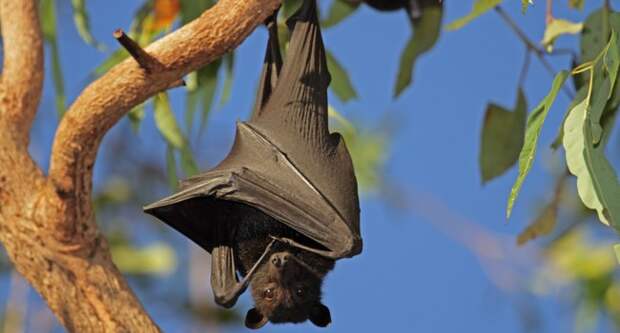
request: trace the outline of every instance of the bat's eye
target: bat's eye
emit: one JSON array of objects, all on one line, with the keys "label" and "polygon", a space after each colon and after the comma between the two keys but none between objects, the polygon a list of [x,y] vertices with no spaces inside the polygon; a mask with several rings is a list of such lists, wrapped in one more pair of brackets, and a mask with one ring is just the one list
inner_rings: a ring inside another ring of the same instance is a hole
[{"label": "bat's eye", "polygon": [[300,297],[303,297],[305,293],[304,289],[302,288],[297,288],[296,291],[296,295]]},{"label": "bat's eye", "polygon": [[271,288],[269,288],[264,291],[264,297],[269,300],[273,299],[274,295],[273,289]]}]

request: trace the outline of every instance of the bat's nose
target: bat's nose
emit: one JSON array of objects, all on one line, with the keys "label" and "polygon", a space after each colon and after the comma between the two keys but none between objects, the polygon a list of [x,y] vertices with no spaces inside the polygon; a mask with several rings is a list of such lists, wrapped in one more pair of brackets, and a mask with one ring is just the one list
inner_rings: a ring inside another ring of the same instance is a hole
[{"label": "bat's nose", "polygon": [[287,253],[276,253],[271,256],[271,262],[275,267],[280,268],[285,266],[289,260],[289,254]]}]

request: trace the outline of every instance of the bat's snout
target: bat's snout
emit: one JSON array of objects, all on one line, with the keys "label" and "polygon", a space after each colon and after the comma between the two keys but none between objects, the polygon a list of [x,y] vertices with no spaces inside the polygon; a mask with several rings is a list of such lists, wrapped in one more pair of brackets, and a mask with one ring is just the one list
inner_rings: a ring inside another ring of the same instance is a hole
[{"label": "bat's snout", "polygon": [[280,269],[286,266],[286,265],[290,260],[290,254],[286,252],[279,252],[271,255],[270,260],[271,264],[277,268]]}]

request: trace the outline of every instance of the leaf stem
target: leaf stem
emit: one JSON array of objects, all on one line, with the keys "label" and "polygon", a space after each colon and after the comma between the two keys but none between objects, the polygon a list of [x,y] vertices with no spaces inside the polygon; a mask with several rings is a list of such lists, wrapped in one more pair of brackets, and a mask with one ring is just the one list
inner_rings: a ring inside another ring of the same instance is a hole
[{"label": "leaf stem", "polygon": [[[545,57],[546,53],[541,49],[533,42],[529,39],[525,33],[515,22],[500,6],[496,6],[495,10],[517,36],[524,44],[529,52],[533,53],[539,60],[543,66],[552,77],[556,76],[556,72],[548,61]],[[567,96],[572,100],[574,98],[574,94],[567,86],[563,86],[562,89]]]}]

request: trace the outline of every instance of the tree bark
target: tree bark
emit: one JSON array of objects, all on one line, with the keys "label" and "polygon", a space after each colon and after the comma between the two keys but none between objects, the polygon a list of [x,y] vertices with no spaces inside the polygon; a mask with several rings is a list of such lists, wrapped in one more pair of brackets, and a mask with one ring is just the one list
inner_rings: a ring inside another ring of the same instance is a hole
[{"label": "tree bark", "polygon": [[40,100],[43,78],[43,45],[39,23],[36,0],[0,0],[0,18],[4,48],[4,61],[0,86],[0,239],[15,267],[41,295],[59,320],[69,331],[86,332],[157,332],[159,328],[148,315],[112,261],[107,242],[96,225],[91,200],[93,167],[100,142],[107,131],[132,108],[155,94],[172,86],[186,74],[203,66],[235,48],[276,9],[281,0],[221,0],[197,19],[144,49],[157,61],[156,70],[145,70],[132,58],[127,59],[85,89],[69,109],[58,127],[52,147],[49,176],[32,160],[28,152],[29,134]]}]

